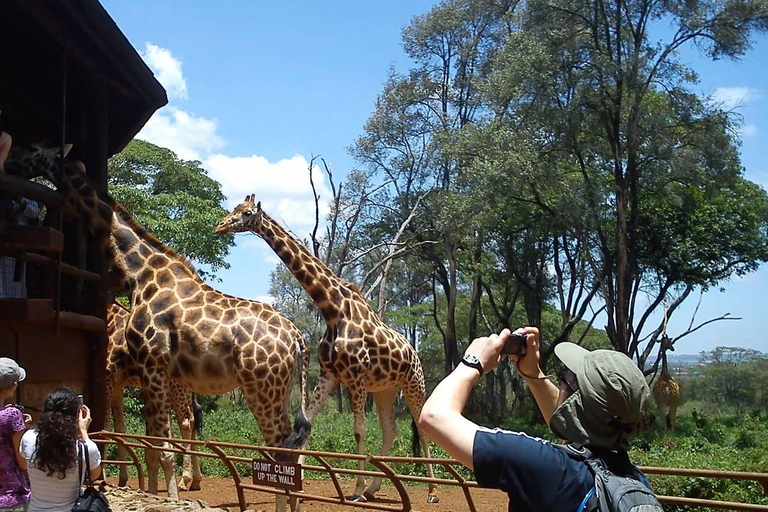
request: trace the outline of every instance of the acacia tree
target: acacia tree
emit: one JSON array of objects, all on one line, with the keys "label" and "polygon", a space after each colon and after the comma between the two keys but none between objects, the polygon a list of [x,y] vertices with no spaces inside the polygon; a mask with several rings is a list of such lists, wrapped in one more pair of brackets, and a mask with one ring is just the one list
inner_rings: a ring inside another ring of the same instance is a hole
[{"label": "acacia tree", "polygon": [[[123,205],[149,231],[182,255],[209,267],[211,274],[222,268],[230,268],[225,259],[234,243],[234,237],[216,235],[213,230],[219,220],[228,213],[221,205],[225,199],[219,183],[210,178],[200,162],[180,160],[172,151],[135,138],[123,151],[110,159],[108,165],[110,195]],[[197,270],[204,277],[208,276],[205,271]]]},{"label": "acacia tree", "polygon": [[430,265],[435,299],[440,295],[446,302],[445,317],[433,310],[436,327],[442,332],[446,374],[460,361],[456,332],[456,310],[461,276],[459,249],[469,241],[477,241],[472,228],[473,211],[465,201],[460,179],[463,164],[445,148],[454,133],[472,122],[480,108],[477,82],[491,53],[509,29],[507,14],[514,6],[514,2],[501,1],[448,0],[421,16],[417,16],[403,32],[404,49],[416,65],[406,76],[392,73],[361,136],[352,149],[354,157],[379,178],[392,182],[389,190],[399,211],[390,213],[392,232],[413,212],[417,201],[423,197],[423,207],[409,230],[420,244],[414,253]]},{"label": "acacia tree", "polygon": [[[571,235],[569,247],[580,247],[587,259],[592,282],[585,282],[588,290],[598,288],[607,313],[607,333],[615,349],[643,358],[637,350],[646,337],[641,331],[651,312],[666,300],[678,305],[695,286],[708,287],[734,274],[749,272],[766,259],[764,194],[743,184],[731,118],[685,90],[695,74],[675,60],[675,51],[685,44],[699,44],[714,57],[736,58],[746,52],[753,31],[765,31],[768,9],[763,1],[668,2],[641,0],[588,1],[542,0],[528,3],[519,31],[511,34],[497,58],[485,92],[495,114],[493,121],[512,133],[526,133],[539,156],[519,199],[561,218],[569,206],[580,216],[569,216],[562,229]],[[657,213],[676,210],[686,220],[685,227],[661,247],[654,247],[652,235],[661,223],[674,221]],[[684,196],[715,197],[714,204],[731,202],[746,187],[757,204],[751,209],[746,200],[739,208],[711,210],[704,202],[680,200]],[[671,21],[678,28],[668,40],[651,41],[650,24],[657,19]],[[717,244],[692,235],[703,228],[735,235]],[[670,265],[672,261],[683,262],[690,243],[697,243],[697,268]],[[640,296],[650,296],[650,308],[638,312]],[[652,345],[662,328],[658,325],[650,341]]]}]

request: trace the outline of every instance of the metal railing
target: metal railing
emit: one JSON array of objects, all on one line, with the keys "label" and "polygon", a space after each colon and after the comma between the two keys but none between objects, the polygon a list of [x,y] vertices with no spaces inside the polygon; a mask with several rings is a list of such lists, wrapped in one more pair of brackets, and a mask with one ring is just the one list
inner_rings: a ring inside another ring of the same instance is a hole
[{"label": "metal railing", "polygon": [[[89,436],[98,444],[123,446],[130,457],[131,461],[103,460],[104,464],[136,466],[139,485],[145,491],[145,474],[136,449],[157,449],[153,442],[166,442],[171,446],[164,451],[218,459],[228,468],[234,482],[241,511],[247,510],[245,491],[250,490],[328,503],[395,512],[407,512],[412,510],[412,502],[404,482],[461,487],[470,512],[478,512],[470,490],[479,487],[477,482],[465,478],[457,468],[462,467],[458,461],[451,459],[362,455],[308,450],[296,450],[204,440],[189,440],[100,431]],[[304,491],[295,491],[250,483],[244,480],[237,468],[237,463],[250,464],[258,456],[272,461],[280,452],[296,456],[303,455],[308,460],[313,459],[317,464],[302,463],[302,471],[322,473],[333,483],[336,495],[332,496],[314,494]],[[372,478],[379,477],[390,482],[399,495],[400,502],[395,504],[384,504],[368,502],[354,502],[343,495],[340,479],[344,475]],[[759,482],[763,487],[764,493],[768,496],[768,473],[725,471],[641,466],[641,470],[647,474],[739,480],[751,480]],[[664,504],[703,508],[744,511],[768,511],[768,505],[753,504],[659,495],[659,500]],[[395,464],[428,464],[443,468],[452,478],[435,478],[413,475],[399,474],[391,468]],[[375,471],[346,468],[330,463],[334,461],[363,461],[375,467]],[[233,450],[251,452],[255,456],[248,457],[229,453]]]}]

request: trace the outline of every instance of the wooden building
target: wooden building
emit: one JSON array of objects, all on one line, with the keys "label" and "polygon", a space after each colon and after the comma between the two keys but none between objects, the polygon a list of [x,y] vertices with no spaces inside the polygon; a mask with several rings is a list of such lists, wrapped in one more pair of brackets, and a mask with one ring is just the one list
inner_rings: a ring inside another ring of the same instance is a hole
[{"label": "wooden building", "polygon": [[[166,92],[99,2],[95,0],[3,0],[2,7],[0,82],[0,127],[12,136],[14,146],[43,142],[58,147],[65,143],[74,145],[69,155],[84,162],[89,174],[104,191],[107,187],[107,159],[124,148],[156,110],[167,103]],[[7,218],[0,220],[0,255],[18,259],[16,278],[23,274],[27,297],[0,297],[0,356],[13,357],[27,370],[27,379],[19,386],[18,399],[35,413],[49,391],[64,384],[81,391],[94,413],[93,429],[103,427],[105,396],[107,270],[96,241],[65,210],[61,196],[50,187],[0,173],[0,200],[7,201],[24,197],[38,202],[42,209],[40,225],[21,225]]]}]

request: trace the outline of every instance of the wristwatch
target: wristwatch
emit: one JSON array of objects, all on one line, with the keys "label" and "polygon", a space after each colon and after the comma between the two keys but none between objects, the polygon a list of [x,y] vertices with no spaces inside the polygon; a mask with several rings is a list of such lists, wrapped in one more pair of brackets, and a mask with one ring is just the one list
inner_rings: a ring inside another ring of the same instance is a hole
[{"label": "wristwatch", "polygon": [[465,354],[460,362],[470,367],[475,369],[479,372],[481,376],[484,374],[484,371],[481,363],[477,357],[471,354]]}]

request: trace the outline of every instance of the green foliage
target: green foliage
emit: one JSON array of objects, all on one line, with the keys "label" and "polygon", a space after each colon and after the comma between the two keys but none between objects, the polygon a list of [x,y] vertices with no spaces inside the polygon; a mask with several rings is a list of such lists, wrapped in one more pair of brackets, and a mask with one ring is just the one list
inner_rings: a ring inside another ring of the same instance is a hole
[{"label": "green foliage", "polygon": [[[131,214],[150,232],[179,253],[194,261],[207,266],[212,273],[221,268],[228,268],[225,258],[234,242],[233,235],[216,235],[213,230],[220,219],[227,213],[221,205],[224,199],[220,184],[208,176],[207,172],[198,161],[182,161],[171,151],[135,138],[124,150],[109,160],[109,191],[111,196],[126,207]],[[205,271],[198,271],[204,277]]]}]

